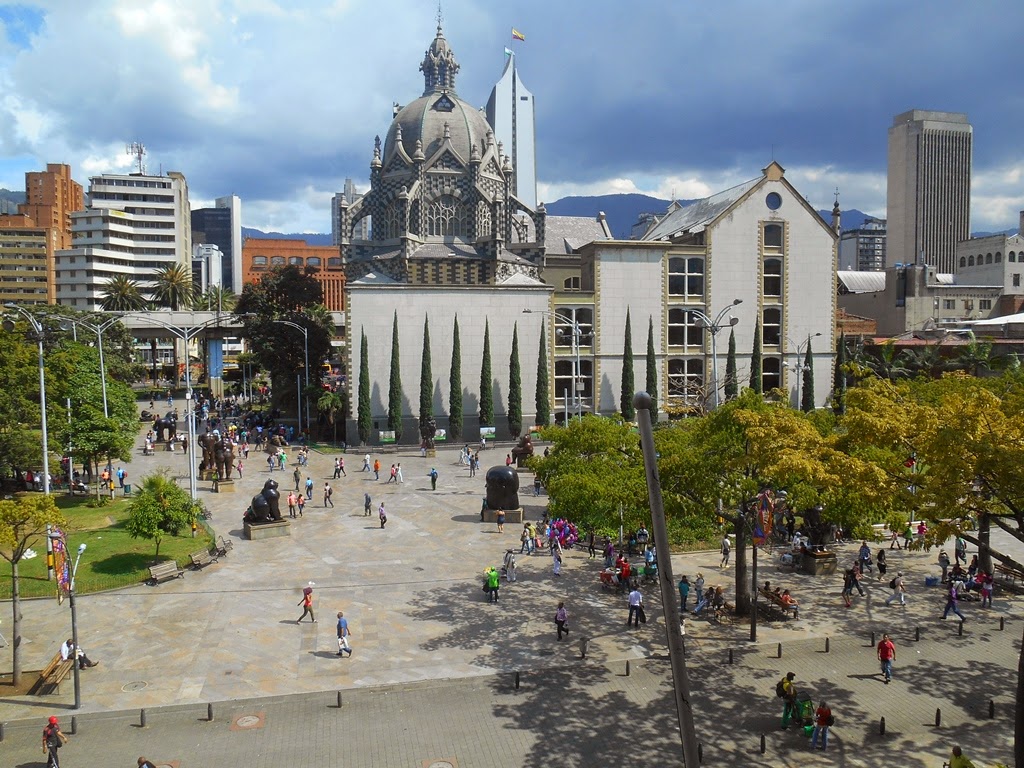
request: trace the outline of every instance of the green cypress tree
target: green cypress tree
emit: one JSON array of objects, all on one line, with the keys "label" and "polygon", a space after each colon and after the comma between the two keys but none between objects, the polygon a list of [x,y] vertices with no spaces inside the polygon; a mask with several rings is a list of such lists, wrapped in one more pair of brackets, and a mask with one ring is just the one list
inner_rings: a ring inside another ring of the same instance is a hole
[{"label": "green cypress tree", "polygon": [[647,343],[646,366],[646,390],[652,399],[651,414],[652,423],[657,421],[658,407],[658,375],[653,333],[653,318],[650,316]]},{"label": "green cypress tree", "polygon": [[635,408],[633,404],[633,397],[635,393],[634,368],[634,363],[632,347],[630,311],[628,307],[625,325],[624,348],[623,354],[620,402],[620,409],[623,419],[631,422],[635,420]]},{"label": "green cypress tree", "polygon": [[542,320],[540,335],[536,383],[536,414],[535,423],[542,426],[547,426],[550,422],[549,378],[546,345],[546,334],[545,321]]},{"label": "green cypress tree", "polygon": [[758,320],[755,325],[754,335],[751,359],[749,387],[759,394],[763,394],[762,373],[762,357],[761,330],[760,321]]},{"label": "green cypress tree", "polygon": [[845,333],[840,336],[835,363],[834,379],[832,399],[832,406],[835,413],[840,416],[845,414],[845,405],[847,386],[845,367],[846,365],[846,350]]},{"label": "green cypress tree", "polygon": [[394,431],[396,443],[401,440],[402,430],[402,388],[400,371],[399,333],[398,329],[397,312],[395,310],[393,322],[392,345],[390,365],[390,377],[388,401],[388,417],[387,424],[389,430]]},{"label": "green cypress tree", "polygon": [[510,431],[513,438],[518,438],[522,431],[522,390],[518,335],[517,323],[514,323],[512,346],[510,358],[510,373],[507,417]]},{"label": "green cypress tree", "polygon": [[485,330],[480,381],[480,426],[493,426],[494,417],[492,372],[489,333],[489,320],[485,319]]},{"label": "green cypress tree", "polygon": [[461,352],[460,333],[457,315],[454,320],[453,333],[453,347],[450,374],[449,419],[449,433],[451,442],[461,440],[463,424],[463,398],[461,376]]},{"label": "green cypress tree", "polygon": [[724,387],[724,393],[727,400],[736,398],[738,395],[738,380],[736,350],[736,342],[734,329],[730,329],[730,334],[728,348],[728,353],[726,367],[726,379]]},{"label": "green cypress tree", "polygon": [[801,409],[805,412],[810,412],[815,409],[814,382],[813,361],[811,340],[809,336],[802,373],[802,384]]},{"label": "green cypress tree", "polygon": [[419,408],[419,422],[421,434],[427,421],[432,417],[432,395],[433,387],[429,329],[429,319],[425,317],[423,336],[423,344],[421,362]]},{"label": "green cypress tree", "polygon": [[368,368],[368,342],[365,332],[361,327],[360,358],[360,368],[358,390],[357,425],[360,444],[367,444],[370,440],[372,424],[372,418],[370,398],[370,380]]}]

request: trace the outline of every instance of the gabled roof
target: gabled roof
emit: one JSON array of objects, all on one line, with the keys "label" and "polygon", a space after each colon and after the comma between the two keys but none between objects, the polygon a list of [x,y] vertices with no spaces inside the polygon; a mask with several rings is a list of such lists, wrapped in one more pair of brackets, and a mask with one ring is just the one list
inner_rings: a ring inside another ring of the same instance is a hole
[{"label": "gabled roof", "polygon": [[604,218],[556,216],[547,216],[545,222],[545,254],[550,255],[564,255],[577,252],[584,246],[594,241],[612,239],[611,233]]},{"label": "gabled roof", "polygon": [[381,273],[369,272],[356,279],[348,281],[348,285],[369,285],[392,284],[396,284],[397,281]]},{"label": "gabled roof", "polygon": [[685,233],[697,233],[702,231],[719,216],[765,178],[763,175],[706,198],[695,201],[685,206],[680,206],[674,201],[667,214],[653,227],[645,233],[641,239],[646,241],[659,240],[667,240]]},{"label": "gabled roof", "polygon": [[511,287],[515,286],[532,287],[549,287],[544,282],[520,273],[516,273],[496,282],[496,285]]}]

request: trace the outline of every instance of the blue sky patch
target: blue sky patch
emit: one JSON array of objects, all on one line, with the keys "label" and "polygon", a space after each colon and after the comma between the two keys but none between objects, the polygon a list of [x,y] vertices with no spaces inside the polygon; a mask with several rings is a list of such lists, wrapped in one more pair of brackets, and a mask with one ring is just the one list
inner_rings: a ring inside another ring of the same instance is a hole
[{"label": "blue sky patch", "polygon": [[45,20],[43,9],[26,5],[0,5],[0,24],[5,30],[7,39],[14,45],[20,48],[29,48],[30,38],[38,32]]}]

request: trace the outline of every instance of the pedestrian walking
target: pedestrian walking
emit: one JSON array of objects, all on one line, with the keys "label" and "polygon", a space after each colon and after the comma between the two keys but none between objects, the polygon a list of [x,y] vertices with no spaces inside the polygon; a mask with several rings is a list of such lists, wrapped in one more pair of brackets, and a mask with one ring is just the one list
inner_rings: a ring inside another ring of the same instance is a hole
[{"label": "pedestrian walking", "polygon": [[588,534],[588,559],[596,559],[597,554],[596,549],[596,535],[594,529],[591,527]]},{"label": "pedestrian walking", "polygon": [[553,543],[550,550],[553,562],[553,574],[556,576],[561,576],[560,572],[562,563],[562,549],[560,543],[557,538],[553,539]]},{"label": "pedestrian walking", "polygon": [[507,549],[504,558],[503,565],[503,569],[506,580],[511,583],[516,581],[516,563],[515,554],[513,549]]},{"label": "pedestrian walking", "polygon": [[371,471],[371,458],[369,454],[366,454],[363,459],[363,464],[361,472],[367,471]]},{"label": "pedestrian walking", "polygon": [[305,493],[308,501],[312,499],[313,487],[313,482],[311,477],[307,476],[305,483]]},{"label": "pedestrian walking", "polygon": [[296,467],[293,473],[294,489],[296,492],[300,492],[301,474],[298,468]]},{"label": "pedestrian walking", "polygon": [[431,483],[431,490],[436,491],[437,480],[438,478],[438,473],[436,469],[432,467],[429,475]]},{"label": "pedestrian walking", "polygon": [[290,491],[288,495],[287,499],[289,514],[289,518],[296,518],[296,503],[297,499],[294,491]]},{"label": "pedestrian walking", "polygon": [[634,587],[628,596],[628,604],[629,608],[626,627],[630,627],[639,628],[643,611],[643,599],[638,587]]},{"label": "pedestrian walking", "polygon": [[567,636],[569,631],[568,626],[568,614],[563,601],[560,601],[555,615],[555,621],[557,628],[557,638],[560,642],[564,632]]},{"label": "pedestrian walking", "polygon": [[967,561],[967,544],[965,539],[958,535],[955,540],[955,558],[957,563],[963,562],[965,565]]},{"label": "pedestrian walking", "polygon": [[399,484],[404,483],[404,479],[402,470],[400,462],[396,466],[396,472],[397,480]]},{"label": "pedestrian walking", "polygon": [[370,516],[371,512],[371,508],[372,502],[370,494],[366,491],[364,494],[364,516]]},{"label": "pedestrian walking", "polygon": [[947,595],[947,600],[944,612],[941,618],[946,619],[949,612],[951,611],[957,615],[961,621],[965,621],[965,618],[958,608],[958,591],[957,582],[951,582]]},{"label": "pedestrian walking", "polygon": [[340,459],[336,458],[334,462],[334,470],[333,479],[340,479],[341,474],[341,470]]},{"label": "pedestrian walking", "polygon": [[984,571],[977,577],[981,584],[981,608],[991,608],[994,585],[994,581],[993,574],[988,571]]},{"label": "pedestrian walking", "polygon": [[948,578],[948,572],[951,562],[947,552],[944,550],[940,550],[937,561],[941,568],[942,569],[941,578],[942,583],[946,583]]},{"label": "pedestrian walking", "polygon": [[339,457],[339,468],[343,476],[347,478],[347,473],[345,467],[344,457]]},{"label": "pedestrian walking", "polygon": [[300,493],[296,495],[296,505],[299,517],[303,517],[304,507],[306,503],[306,497]]},{"label": "pedestrian walking", "polygon": [[308,614],[312,623],[317,623],[315,617],[313,607],[313,585],[311,581],[308,586],[302,589],[303,596],[297,605],[303,606],[303,614],[296,620],[296,624],[300,623]]},{"label": "pedestrian walking", "polygon": [[721,545],[721,553],[722,557],[720,567],[724,568],[728,566],[731,552],[731,545],[728,536],[724,534]]},{"label": "pedestrian walking", "polygon": [[796,673],[790,672],[777,684],[776,691],[777,695],[784,699],[782,719],[782,729],[787,730],[790,722],[797,713],[796,701],[797,691],[794,681]]},{"label": "pedestrian walking", "polygon": [[965,756],[963,755],[961,747],[957,745],[952,747],[951,754],[951,758],[948,764],[949,768],[975,768],[975,764]]},{"label": "pedestrian walking", "polygon": [[495,519],[496,519],[497,530],[499,533],[503,533],[503,528],[505,520],[505,511],[499,509],[496,513]]},{"label": "pedestrian walking", "polygon": [[387,484],[394,482],[397,484],[397,469],[395,464],[392,464],[390,468],[389,477]]},{"label": "pedestrian walking", "polygon": [[240,479],[242,479],[243,473],[243,463],[241,459],[237,462],[236,469]]},{"label": "pedestrian walking", "polygon": [[373,471],[375,476],[375,480],[379,481],[380,463],[379,459],[375,459],[373,463]]},{"label": "pedestrian walking", "polygon": [[877,649],[877,656],[881,665],[881,670],[885,684],[889,683],[892,677],[893,663],[896,657],[896,651],[895,646],[888,634],[883,634],[882,640],[879,643]]},{"label": "pedestrian walking", "polygon": [[[329,482],[325,480],[323,492],[323,505],[325,508],[329,505],[332,509],[334,507],[332,498],[333,494],[333,489]],[[312,481],[309,481],[310,497],[312,490]]]},{"label": "pedestrian walking", "polygon": [[821,750],[826,751],[827,749],[829,729],[834,723],[834,717],[825,700],[822,700],[815,712],[815,725],[812,736],[811,746],[812,750],[818,748],[818,737],[821,736]]},{"label": "pedestrian walking", "polygon": [[352,651],[349,640],[351,633],[348,622],[344,617],[343,612],[339,611],[337,615],[338,620],[337,625],[337,640],[339,649],[337,655],[342,656],[346,653],[351,657]]},{"label": "pedestrian walking", "polygon": [[499,598],[500,578],[497,570],[492,566],[485,571],[486,585],[489,602],[498,602]]},{"label": "pedestrian walking", "polygon": [[894,600],[898,600],[901,606],[906,606],[906,587],[902,570],[888,583],[893,592],[885,601],[886,605],[890,605]]},{"label": "pedestrian walking", "polygon": [[275,459],[272,454],[267,456],[267,461],[270,473],[273,473],[275,465]]},{"label": "pedestrian walking", "polygon": [[379,517],[380,524],[380,528],[383,529],[385,528],[387,521],[387,516],[384,502],[382,501],[379,507],[378,513]]},{"label": "pedestrian walking", "polygon": [[58,751],[68,740],[59,727],[59,722],[57,716],[50,716],[47,725],[43,728],[42,741],[43,752],[47,755],[47,768],[59,768],[59,756]]},{"label": "pedestrian walking", "polygon": [[844,573],[844,580],[841,595],[846,608],[850,608],[852,604],[852,593],[856,579],[856,568],[849,568]]},{"label": "pedestrian walking", "polygon": [[680,580],[678,586],[680,597],[680,610],[684,615],[687,609],[688,597],[690,589],[690,584],[686,575],[683,575]]},{"label": "pedestrian walking", "polygon": [[859,565],[862,574],[870,572],[872,569],[872,564],[871,551],[869,546],[865,540],[862,540],[862,544],[859,549],[858,556]]},{"label": "pedestrian walking", "polygon": [[884,548],[879,548],[876,558],[876,563],[878,571],[878,575],[877,580],[881,581],[887,573],[887,565],[886,552]]}]

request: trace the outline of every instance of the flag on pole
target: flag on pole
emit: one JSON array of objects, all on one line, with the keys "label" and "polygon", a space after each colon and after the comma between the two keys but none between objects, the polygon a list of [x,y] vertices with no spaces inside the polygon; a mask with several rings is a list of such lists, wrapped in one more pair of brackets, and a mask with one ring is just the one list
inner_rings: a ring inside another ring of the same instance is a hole
[{"label": "flag on pole", "polygon": [[521,41],[525,41],[525,37],[523,33],[519,32],[516,28],[512,28],[511,33],[513,40]]},{"label": "flag on pole", "polygon": [[504,50],[505,56],[508,57],[513,55],[513,51],[507,47],[505,47]]}]

